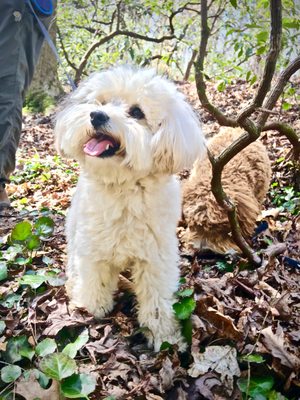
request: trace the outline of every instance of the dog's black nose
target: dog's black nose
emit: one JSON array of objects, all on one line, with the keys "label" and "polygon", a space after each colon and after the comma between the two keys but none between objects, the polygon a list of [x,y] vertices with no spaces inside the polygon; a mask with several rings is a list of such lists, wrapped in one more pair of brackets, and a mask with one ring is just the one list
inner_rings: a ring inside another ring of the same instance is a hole
[{"label": "dog's black nose", "polygon": [[96,128],[100,127],[109,121],[109,117],[105,112],[99,111],[95,111],[97,112],[91,112],[90,115],[91,119],[91,123],[95,129]]}]

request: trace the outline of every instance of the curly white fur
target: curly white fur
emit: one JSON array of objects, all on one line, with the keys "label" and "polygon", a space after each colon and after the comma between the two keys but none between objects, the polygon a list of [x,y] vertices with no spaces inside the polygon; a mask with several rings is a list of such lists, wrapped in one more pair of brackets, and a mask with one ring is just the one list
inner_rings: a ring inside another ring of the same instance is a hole
[{"label": "curly white fur", "polygon": [[[70,297],[75,305],[83,307],[100,319],[113,309],[113,294],[117,287],[120,270],[131,269],[139,306],[138,317],[140,325],[149,328],[152,333],[150,341],[157,352],[162,342],[181,343],[180,329],[173,313],[174,293],[177,289],[179,274],[178,264],[179,260],[176,228],[181,212],[181,199],[179,182],[173,174],[184,168],[190,168],[194,161],[205,153],[205,142],[198,120],[182,95],[171,82],[157,75],[151,70],[136,70],[125,67],[118,67],[110,70],[94,74],[88,79],[68,98],[62,110],[58,115],[55,131],[57,148],[63,155],[79,160],[81,172],[77,188],[67,219],[68,261],[67,271]],[[120,144],[119,151],[112,156],[103,158],[84,153],[84,145],[96,134],[91,122],[90,112],[104,112],[110,118],[105,125],[105,132]],[[132,107],[140,107],[146,118],[136,119],[129,114]]]}]

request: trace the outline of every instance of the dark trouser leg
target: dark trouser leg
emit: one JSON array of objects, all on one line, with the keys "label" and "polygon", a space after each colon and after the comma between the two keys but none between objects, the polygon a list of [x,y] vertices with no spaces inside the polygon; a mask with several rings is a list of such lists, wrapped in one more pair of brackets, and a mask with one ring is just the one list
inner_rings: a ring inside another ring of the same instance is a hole
[{"label": "dark trouser leg", "polygon": [[[0,183],[9,178],[15,167],[15,156],[20,137],[22,121],[22,106],[25,94],[32,79],[34,71],[43,41],[43,36],[34,18],[24,0],[1,0],[0,3],[0,110]],[[42,21],[48,26],[50,19]]]}]

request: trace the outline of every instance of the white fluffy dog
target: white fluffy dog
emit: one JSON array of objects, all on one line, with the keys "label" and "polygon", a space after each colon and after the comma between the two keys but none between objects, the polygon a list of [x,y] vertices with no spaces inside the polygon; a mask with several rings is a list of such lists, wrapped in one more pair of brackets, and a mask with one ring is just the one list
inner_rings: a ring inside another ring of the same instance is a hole
[{"label": "white fluffy dog", "polygon": [[64,156],[77,159],[82,169],[67,220],[68,260],[68,291],[74,305],[84,307],[99,319],[113,309],[113,294],[117,287],[119,272],[130,268],[139,305],[138,318],[140,325],[150,329],[149,341],[158,352],[162,341],[181,343],[180,328],[173,313],[174,293],[177,289],[179,274],[179,260],[176,227],[181,214],[181,199],[179,182],[173,174],[192,165],[195,160],[205,152],[205,143],[198,120],[173,83],[155,74],[152,70],[136,70],[126,67],[118,67],[110,70],[94,74],[79,86],[77,90],[69,96],[58,116],[55,130],[57,148]]}]

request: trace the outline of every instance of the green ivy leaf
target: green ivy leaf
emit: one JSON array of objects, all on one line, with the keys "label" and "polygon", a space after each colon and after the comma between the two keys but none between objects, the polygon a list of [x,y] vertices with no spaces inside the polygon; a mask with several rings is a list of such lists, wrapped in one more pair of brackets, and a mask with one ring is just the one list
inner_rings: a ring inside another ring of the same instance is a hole
[{"label": "green ivy leaf", "polygon": [[67,355],[71,358],[75,358],[76,355],[78,350],[80,349],[88,342],[89,338],[88,331],[86,330],[84,330],[77,338],[73,343],[70,343],[67,345],[65,347],[61,352]]},{"label": "green ivy leaf", "polygon": [[248,71],[246,75],[246,81],[249,81],[250,77],[252,72],[250,71]]},{"label": "green ivy leaf", "polygon": [[76,362],[71,358],[67,355],[62,353],[54,353],[47,356],[41,360],[40,364],[40,368],[48,377],[59,381],[70,376],[76,372]]},{"label": "green ivy leaf", "polygon": [[223,81],[222,81],[217,85],[217,89],[219,92],[223,92],[224,91],[226,87],[226,83]]},{"label": "green ivy leaf", "polygon": [[129,48],[129,53],[131,57],[131,58],[133,61],[135,57],[135,53],[132,47]]},{"label": "green ivy leaf", "polygon": [[13,293],[10,293],[2,300],[0,302],[1,305],[6,308],[12,308],[15,304],[17,302],[21,299],[21,295]]},{"label": "green ivy leaf", "polygon": [[14,363],[21,360],[24,357],[30,360],[31,360],[35,353],[31,345],[29,344],[28,339],[25,335],[22,335],[22,336],[10,338],[7,343],[6,350],[4,354],[5,360],[10,363]]},{"label": "green ivy leaf", "polygon": [[79,398],[83,396],[87,398],[86,396],[94,391],[96,386],[96,379],[92,375],[82,374],[75,374],[63,380],[61,384],[61,390],[64,395],[68,398]]},{"label": "green ivy leaf", "polygon": [[43,357],[49,354],[51,354],[57,349],[57,345],[54,339],[48,338],[46,338],[37,345],[35,349],[37,355],[41,357]]},{"label": "green ivy leaf", "polygon": [[193,294],[194,290],[193,288],[188,288],[181,290],[176,293],[178,297],[189,297]]},{"label": "green ivy leaf", "polygon": [[250,85],[253,85],[257,80],[257,76],[255,75],[251,78],[250,83]]},{"label": "green ivy leaf", "polygon": [[36,235],[31,235],[27,241],[26,244],[27,249],[30,250],[34,250],[39,248],[41,244],[39,237]]},{"label": "green ivy leaf", "polygon": [[230,0],[231,5],[235,8],[237,8],[237,0]]},{"label": "green ivy leaf", "polygon": [[261,46],[257,48],[256,51],[256,55],[260,55],[264,54],[266,50],[266,46]]},{"label": "green ivy leaf", "polygon": [[250,56],[252,56],[253,52],[253,49],[251,47],[247,47],[245,54],[248,59]]},{"label": "green ivy leaf", "polygon": [[28,274],[25,275],[19,279],[19,283],[22,285],[29,285],[32,289],[36,289],[40,286],[45,282],[47,281],[47,277],[42,275]]},{"label": "green ivy leaf", "polygon": [[290,109],[292,106],[293,105],[285,101],[284,103],[283,101],[282,108],[282,109],[286,111]]},{"label": "green ivy leaf", "polygon": [[5,280],[7,277],[8,276],[7,265],[5,262],[0,262],[0,281]]},{"label": "green ivy leaf", "polygon": [[294,18],[282,18],[282,26],[286,28],[299,29],[300,25],[300,21]]},{"label": "green ivy leaf", "polygon": [[265,360],[261,355],[257,354],[250,354],[240,357],[240,360],[243,361],[251,363],[264,363],[265,361]]},{"label": "green ivy leaf", "polygon": [[160,351],[167,350],[171,350],[173,349],[173,345],[166,341],[165,341],[161,344],[160,349]]},{"label": "green ivy leaf", "polygon": [[54,222],[51,218],[47,217],[40,217],[35,223],[33,227],[34,231],[37,236],[41,238],[46,237],[48,237],[53,233],[54,229]]},{"label": "green ivy leaf", "polygon": [[[285,157],[281,157],[275,160],[277,161],[274,162],[278,163],[282,163],[281,162],[285,161]],[[273,188],[275,186],[278,186],[278,182],[274,182],[276,183],[272,184]]]},{"label": "green ivy leaf", "polygon": [[186,341],[189,345],[192,343],[192,323],[191,318],[186,319],[182,320],[182,334]]},{"label": "green ivy leaf", "polygon": [[43,263],[44,263],[48,266],[52,264],[53,264],[53,259],[52,259],[49,257],[45,255],[44,255],[42,259]]},{"label": "green ivy leaf", "polygon": [[233,265],[228,263],[225,261],[217,261],[216,264],[217,269],[220,271],[225,272],[225,271],[228,272],[233,272],[234,268],[234,266]]},{"label": "green ivy leaf", "polygon": [[14,242],[15,240],[19,241],[23,241],[26,240],[30,236],[32,232],[32,228],[30,222],[28,221],[23,221],[17,224],[16,224],[12,231],[11,236],[11,238]]},{"label": "green ivy leaf", "polygon": [[237,55],[239,57],[241,57],[242,56],[244,51],[243,48],[241,48]]},{"label": "green ivy leaf", "polygon": [[51,286],[55,286],[55,287],[59,286],[63,286],[66,282],[66,277],[64,276],[60,276],[54,271],[49,271],[46,276],[47,277],[47,281]]},{"label": "green ivy leaf", "polygon": [[268,393],[272,388],[274,384],[274,379],[271,375],[266,377],[254,377],[250,379],[249,384],[249,389],[248,386],[248,379],[246,378],[242,378],[238,379],[237,384],[239,388],[243,393],[247,393],[247,388],[249,396],[253,397],[260,396],[264,396],[268,394]]},{"label": "green ivy leaf", "polygon": [[6,325],[4,321],[0,321],[0,335],[3,333],[6,328]]},{"label": "green ivy leaf", "polygon": [[17,243],[14,243],[12,246],[11,238],[8,239],[9,243],[7,243],[11,246],[5,251],[5,259],[8,261],[14,261],[18,254],[22,252],[23,250],[23,246]]},{"label": "green ivy leaf", "polygon": [[17,257],[14,261],[15,264],[22,266],[22,265],[26,265],[32,263],[32,258],[30,257],[26,258],[22,257]]},{"label": "green ivy leaf", "polygon": [[280,393],[275,391],[276,390],[274,390],[269,393],[268,394],[268,400],[288,400],[287,398]]},{"label": "green ivy leaf", "polygon": [[49,379],[50,380],[44,373],[39,370],[35,368],[27,370],[26,369],[23,373],[23,376],[26,381],[30,381],[29,380],[32,374],[37,380],[42,388],[46,389],[49,383]]},{"label": "green ivy leaf", "polygon": [[19,366],[15,365],[7,365],[1,369],[1,377],[2,381],[6,383],[10,383],[16,381],[20,376],[22,372],[21,368]]},{"label": "green ivy leaf", "polygon": [[259,32],[257,35],[256,33],[256,38],[258,42],[266,42],[268,40],[269,34],[267,31],[263,31]]},{"label": "green ivy leaf", "polygon": [[185,297],[187,298],[183,298],[181,301],[174,304],[173,303],[173,308],[178,319],[183,320],[188,319],[194,310],[196,306],[196,303],[194,299],[189,297]]}]

